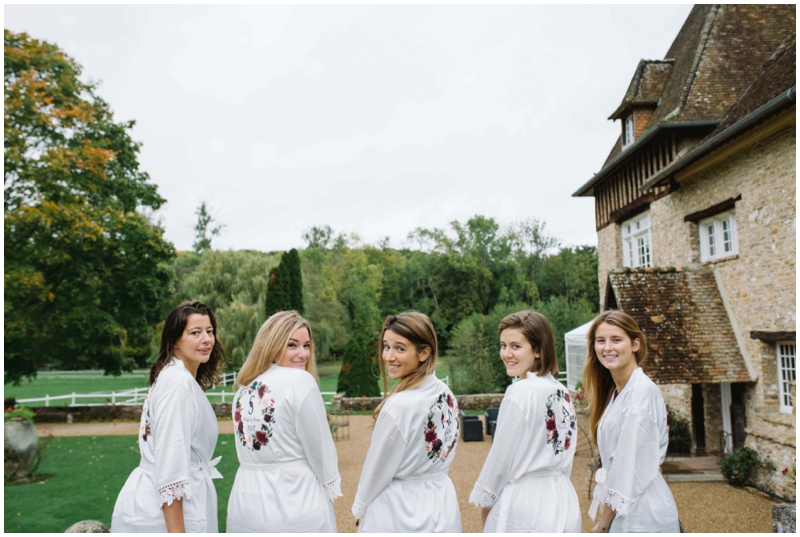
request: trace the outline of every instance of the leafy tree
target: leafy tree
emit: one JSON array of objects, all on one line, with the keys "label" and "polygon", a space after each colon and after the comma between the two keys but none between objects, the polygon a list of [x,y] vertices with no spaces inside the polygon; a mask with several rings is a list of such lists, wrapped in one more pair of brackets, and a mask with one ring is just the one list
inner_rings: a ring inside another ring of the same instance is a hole
[{"label": "leafy tree", "polygon": [[207,210],[206,202],[203,200],[195,213],[198,218],[195,228],[196,238],[193,247],[195,253],[199,254],[211,249],[211,244],[213,237],[218,236],[224,226],[221,224],[215,227],[211,227],[214,219]]},{"label": "leafy tree", "polygon": [[568,302],[574,302],[582,299],[596,306],[591,307],[594,312],[599,305],[599,288],[597,280],[598,268],[598,260],[596,247],[590,246],[561,248],[557,255],[549,256],[539,272],[538,285],[542,300],[546,301],[555,296],[564,296]]},{"label": "leafy tree", "polygon": [[302,237],[306,242],[308,249],[318,248],[325,249],[329,248],[333,237],[333,231],[330,226],[324,225],[326,226],[313,226],[303,232]]},{"label": "leafy tree", "polygon": [[375,357],[371,351],[375,347],[370,338],[363,336],[356,336],[345,345],[342,368],[338,379],[337,392],[343,392],[350,397],[375,397],[380,396],[380,388],[378,384],[378,377],[375,371]]},{"label": "leafy tree", "polygon": [[163,239],[163,230],[138,210],[156,210],[165,202],[138,163],[139,144],[129,137],[134,121],[115,123],[110,107],[95,92],[97,86],[80,81],[81,67],[54,45],[5,30],[4,35],[4,276],[5,382],[32,377],[45,361],[66,369],[98,367],[113,375],[145,363],[149,354],[154,325],[159,321],[160,307],[171,294],[171,272],[167,264],[175,258],[174,247]]}]

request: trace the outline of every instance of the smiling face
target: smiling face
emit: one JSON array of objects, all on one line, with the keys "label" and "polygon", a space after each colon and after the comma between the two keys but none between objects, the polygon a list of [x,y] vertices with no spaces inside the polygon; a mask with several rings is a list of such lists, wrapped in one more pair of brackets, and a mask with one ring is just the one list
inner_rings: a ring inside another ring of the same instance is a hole
[{"label": "smiling face", "polygon": [[431,352],[429,348],[424,348],[422,352],[418,352],[408,339],[401,336],[390,330],[385,330],[382,343],[383,347],[382,358],[386,364],[389,377],[394,380],[403,378],[412,373],[419,365],[430,357]]},{"label": "smiling face", "polygon": [[211,356],[215,340],[214,330],[209,316],[194,313],[188,316],[182,337],[174,344],[173,355],[184,363],[188,370],[196,377],[200,364],[208,362]]},{"label": "smiling face", "polygon": [[603,366],[610,371],[614,379],[628,379],[637,366],[636,358],[634,353],[638,351],[640,346],[640,339],[632,340],[624,330],[618,326],[603,322],[596,329],[594,340],[594,348],[598,359]]},{"label": "smiling face", "polygon": [[305,370],[310,356],[311,338],[307,327],[301,327],[294,331],[291,335],[287,343],[282,356],[276,361],[277,365],[284,367],[288,367]]},{"label": "smiling face", "polygon": [[528,372],[533,370],[535,362],[540,356],[539,352],[534,351],[529,342],[520,329],[516,328],[506,328],[500,335],[500,356],[505,364],[507,375],[525,378]]}]

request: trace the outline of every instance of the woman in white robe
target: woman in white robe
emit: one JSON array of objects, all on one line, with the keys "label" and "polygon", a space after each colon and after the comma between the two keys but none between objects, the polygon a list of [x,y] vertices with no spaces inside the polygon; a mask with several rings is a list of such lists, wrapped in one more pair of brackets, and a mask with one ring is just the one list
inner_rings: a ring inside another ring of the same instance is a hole
[{"label": "woman in white robe", "polygon": [[250,353],[237,378],[240,387],[235,396],[232,409],[237,454],[240,462],[228,504],[227,533],[262,532],[337,532],[332,501],[341,494],[337,454],[326,415],[325,406],[316,381],[313,342],[309,323],[294,311],[276,313],[265,322],[257,335]]},{"label": "woman in white robe", "polygon": [[461,533],[460,512],[454,486],[448,475],[450,465],[454,459],[458,440],[459,424],[458,404],[450,389],[435,376],[437,341],[435,331],[429,317],[417,312],[407,312],[396,316],[390,315],[385,321],[381,336],[382,348],[381,365],[385,392],[388,388],[387,377],[400,380],[373,415],[376,421],[369,450],[362,471],[352,511],[360,532],[386,532]]},{"label": "woman in white robe", "polygon": [[507,375],[521,379],[508,387],[501,404],[491,450],[470,496],[470,502],[483,507],[484,533],[512,532],[516,533],[545,532],[560,533],[581,531],[581,518],[578,498],[570,479],[577,440],[577,421],[569,392],[553,376],[558,370],[554,339],[547,319],[537,312],[523,311],[508,316],[500,322],[500,356],[506,366]]},{"label": "woman in white robe", "polygon": [[647,356],[647,341],[633,318],[623,312],[611,310],[603,313],[594,320],[587,336],[588,354],[583,376],[589,402],[591,425],[601,458],[601,468],[596,471],[593,499],[589,512],[591,518],[596,521],[593,532],[680,532],[680,526],[676,504],[669,488],[658,470],[665,457],[668,443],[667,408],[660,390],[639,367]]},{"label": "woman in white robe", "polygon": [[217,418],[203,390],[218,382],[225,358],[223,349],[216,337],[216,320],[210,309],[200,302],[184,302],[171,311],[165,323],[158,357],[150,372],[150,389],[143,405],[139,438],[141,457],[140,464],[128,478],[115,503],[111,524],[111,532],[218,532],[217,497],[212,479],[222,477],[214,467],[220,459],[212,459],[218,436]]}]

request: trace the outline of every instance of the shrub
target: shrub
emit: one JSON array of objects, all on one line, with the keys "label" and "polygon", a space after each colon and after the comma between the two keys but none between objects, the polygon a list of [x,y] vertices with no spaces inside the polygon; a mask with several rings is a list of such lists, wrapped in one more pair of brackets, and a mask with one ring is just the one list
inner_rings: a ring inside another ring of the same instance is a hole
[{"label": "shrub", "polygon": [[374,370],[376,365],[372,351],[374,347],[367,338],[353,338],[345,345],[342,367],[338,380],[337,392],[343,392],[349,397],[380,397],[380,389],[377,376]]},{"label": "shrub", "polygon": [[743,486],[751,482],[752,477],[755,471],[764,465],[756,451],[746,446],[741,446],[736,450],[720,459],[717,463],[720,467],[721,472],[728,484],[739,487]]},{"label": "shrub", "polygon": [[689,453],[691,449],[691,437],[690,422],[681,418],[668,407],[667,409],[668,413],[669,437],[668,452],[673,453]]}]

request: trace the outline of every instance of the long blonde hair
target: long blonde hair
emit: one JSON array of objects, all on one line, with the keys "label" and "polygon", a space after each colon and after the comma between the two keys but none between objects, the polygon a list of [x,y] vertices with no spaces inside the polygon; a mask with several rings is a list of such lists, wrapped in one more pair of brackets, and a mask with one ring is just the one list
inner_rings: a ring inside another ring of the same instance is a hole
[{"label": "long blonde hair", "polygon": [[389,315],[385,320],[379,340],[379,348],[382,349],[384,337],[387,329],[408,340],[414,346],[417,353],[423,352],[426,348],[430,349],[430,355],[425,361],[420,363],[414,371],[401,379],[388,393],[388,375],[381,351],[378,356],[383,383],[384,399],[373,413],[373,418],[376,422],[383,406],[390,396],[400,392],[412,389],[423,383],[428,376],[434,373],[438,352],[438,341],[434,327],[430,319],[424,314],[412,311],[402,313],[398,315]]},{"label": "long blonde hair", "polygon": [[599,361],[595,349],[595,336],[600,323],[606,323],[618,327],[623,330],[633,343],[638,338],[640,342],[639,349],[634,354],[637,365],[641,365],[647,357],[647,339],[636,322],[629,314],[616,310],[609,310],[602,313],[592,322],[587,337],[587,357],[583,370],[582,381],[589,406],[590,420],[590,425],[595,445],[597,445],[597,430],[599,422],[615,388],[614,380],[609,370]]},{"label": "long blonde hair", "polygon": [[290,337],[297,329],[304,328],[308,329],[310,341],[309,358],[304,369],[318,379],[315,360],[314,341],[310,324],[294,310],[277,312],[264,322],[256,336],[251,350],[244,364],[238,374],[235,385],[240,386],[247,385],[283,356]]}]

